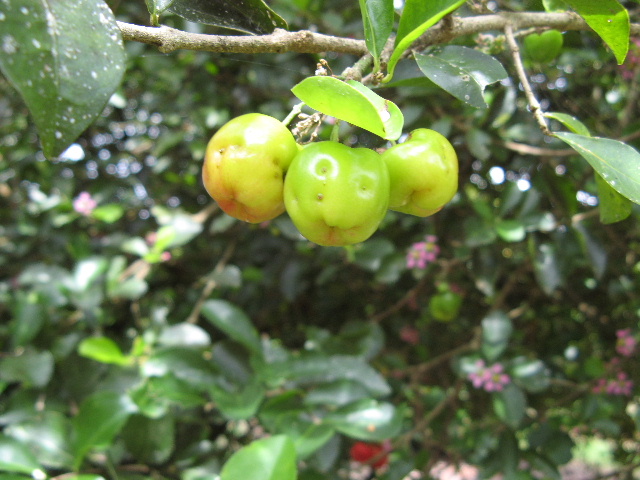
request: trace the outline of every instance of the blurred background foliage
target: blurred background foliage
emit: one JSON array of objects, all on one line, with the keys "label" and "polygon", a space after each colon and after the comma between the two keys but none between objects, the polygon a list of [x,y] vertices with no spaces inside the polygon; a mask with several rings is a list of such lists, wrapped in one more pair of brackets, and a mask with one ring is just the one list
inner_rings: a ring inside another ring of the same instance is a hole
[{"label": "blurred background foliage", "polygon": [[[212,133],[229,119],[253,111],[284,118],[296,102],[289,88],[313,73],[320,56],[285,53],[276,55],[213,54],[181,51],[166,55],[145,44],[127,43],[128,63],[123,83],[98,120],[58,160],[45,160],[26,108],[8,82],[0,77],[0,469],[10,478],[44,478],[75,470],[113,478],[215,479],[232,452],[267,433],[289,435],[294,441],[302,479],[348,478],[371,467],[349,461],[349,448],[355,441],[390,442],[390,463],[377,471],[378,477],[393,480],[429,471],[441,461],[476,465],[483,477],[504,471],[509,478],[559,478],[558,467],[576,458],[606,457],[606,464],[629,478],[640,464],[637,348],[640,305],[640,241],[637,205],[628,219],[609,225],[600,223],[596,180],[589,165],[558,141],[543,137],[529,112],[497,33],[455,40],[492,54],[506,67],[511,79],[487,88],[488,110],[472,109],[423,81],[378,90],[403,110],[407,130],[429,126],[448,136],[460,159],[460,190],[452,203],[433,217],[422,219],[390,212],[373,239],[349,248],[322,248],[303,240],[285,215],[264,225],[243,225],[220,212],[203,190],[200,173],[205,146]],[[543,109],[576,115],[595,135],[621,139],[639,148],[638,95],[640,67],[637,51],[621,67],[592,32],[565,32],[561,57],[548,65],[525,64]],[[276,0],[269,5],[289,22],[290,30],[309,29],[340,36],[362,36],[359,6],[335,0]],[[148,25],[145,3],[110,1],[118,20]],[[343,127],[343,142],[375,148],[385,147],[383,140],[355,128]],[[489,8],[520,11],[542,10],[538,1],[488,1]],[[162,22],[191,32],[216,33],[220,31],[169,15]],[[358,58],[330,54],[322,57],[339,73]],[[474,1],[459,13],[473,15]]]}]

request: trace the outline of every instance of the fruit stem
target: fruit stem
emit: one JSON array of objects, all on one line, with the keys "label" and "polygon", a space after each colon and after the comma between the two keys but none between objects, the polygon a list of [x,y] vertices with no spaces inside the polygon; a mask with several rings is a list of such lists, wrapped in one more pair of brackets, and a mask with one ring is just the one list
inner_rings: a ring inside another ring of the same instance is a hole
[{"label": "fruit stem", "polygon": [[301,113],[302,109],[305,104],[306,103],[302,102],[296,105],[295,105],[291,111],[283,121],[282,119],[282,124],[286,126],[299,114]]},{"label": "fruit stem", "polygon": [[330,141],[339,142],[339,132],[341,120],[336,119],[336,121],[332,128],[330,135]]}]

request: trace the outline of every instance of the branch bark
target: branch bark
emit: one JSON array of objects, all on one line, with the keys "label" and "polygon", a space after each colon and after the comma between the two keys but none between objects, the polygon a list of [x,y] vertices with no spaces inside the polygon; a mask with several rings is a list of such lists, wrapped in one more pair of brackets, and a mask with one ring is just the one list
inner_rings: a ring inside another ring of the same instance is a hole
[{"label": "branch bark", "polygon": [[[182,49],[226,53],[282,53],[286,52],[307,53],[333,52],[360,56],[368,54],[364,40],[337,37],[304,30],[293,32],[277,29],[272,34],[259,36],[243,35],[234,36],[199,34],[190,33],[165,26],[150,27],[118,22],[119,27],[125,40],[144,43],[156,46],[163,54]],[[454,17],[431,28],[414,43],[413,49],[424,48],[429,45],[449,42],[457,37],[491,31],[503,31],[508,23],[516,30],[527,28],[541,28],[546,27],[562,30],[590,30],[589,26],[576,13],[553,13],[523,12],[521,13],[506,13],[459,18]],[[634,35],[640,35],[640,24],[633,24],[630,31]]]}]

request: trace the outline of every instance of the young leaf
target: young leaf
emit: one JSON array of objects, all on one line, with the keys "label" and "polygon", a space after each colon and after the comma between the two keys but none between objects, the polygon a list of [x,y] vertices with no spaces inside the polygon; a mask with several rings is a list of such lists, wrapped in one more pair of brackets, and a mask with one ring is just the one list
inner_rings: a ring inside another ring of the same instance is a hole
[{"label": "young leaf", "polygon": [[600,221],[604,224],[609,224],[618,222],[624,220],[631,214],[633,205],[631,201],[621,195],[608,184],[597,172],[595,176],[598,193]]},{"label": "young leaf", "polygon": [[416,61],[421,71],[433,82],[458,99],[476,108],[486,108],[487,104],[483,96],[484,89],[488,85],[503,80],[508,76],[503,66],[496,59],[477,50],[460,46],[448,46],[432,49],[428,54],[415,54]]},{"label": "young leaf", "polygon": [[389,81],[393,76],[395,67],[404,52],[410,47],[413,42],[429,28],[434,25],[446,15],[452,12],[465,3],[465,0],[432,0],[428,1],[420,0],[406,0],[403,11],[401,16],[395,43],[395,47],[388,63],[388,74],[384,81]]},{"label": "young leaf", "polygon": [[28,475],[37,470],[43,470],[33,452],[23,443],[6,436],[0,436],[0,471],[23,473]]},{"label": "young leaf", "polygon": [[85,339],[79,344],[78,351],[79,355],[95,360],[99,362],[108,364],[125,365],[129,363],[129,358],[125,356],[118,345],[112,340],[106,337],[90,337]]},{"label": "young leaf", "polygon": [[555,112],[548,112],[543,115],[548,118],[553,119],[559,122],[574,133],[585,136],[591,136],[588,129],[581,121],[574,117],[570,115],[565,113]]},{"label": "young leaf", "polygon": [[53,2],[42,0],[14,0],[3,5],[3,19],[0,23],[0,36],[3,40],[3,53],[0,57],[0,69],[22,96],[33,117],[39,133],[45,156],[50,157],[61,153],[99,116],[110,97],[120,83],[124,70],[125,54],[120,32],[113,15],[106,3],[101,0],[77,0],[71,9],[66,2]]},{"label": "young leaf", "polygon": [[287,29],[287,22],[277,14],[262,0],[175,0],[168,8],[168,10],[192,22],[213,25],[252,34],[264,34],[271,33],[277,28]]},{"label": "young leaf", "polygon": [[401,136],[404,119],[401,111],[394,103],[381,97],[359,82],[351,80],[344,82],[334,77],[322,76],[314,76],[305,79],[292,88],[292,93],[311,108],[324,114],[347,122],[369,131],[387,140],[396,140]]},{"label": "young leaf", "polygon": [[374,71],[379,70],[379,65],[380,55],[393,28],[394,11],[393,4],[393,0],[360,0],[360,7],[362,15],[366,45],[374,60]]},{"label": "young leaf", "polygon": [[619,64],[623,63],[627,54],[629,46],[630,24],[628,11],[616,0],[563,0],[575,10],[612,50]]},{"label": "young leaf", "polygon": [[555,132],[554,136],[565,142],[589,162],[592,166],[612,188],[633,202],[640,204],[640,153],[630,146],[622,142],[611,139],[585,136],[567,132]]},{"label": "young leaf", "polygon": [[220,480],[295,480],[297,476],[295,444],[287,435],[276,435],[255,441],[234,453],[224,465],[220,474]]}]

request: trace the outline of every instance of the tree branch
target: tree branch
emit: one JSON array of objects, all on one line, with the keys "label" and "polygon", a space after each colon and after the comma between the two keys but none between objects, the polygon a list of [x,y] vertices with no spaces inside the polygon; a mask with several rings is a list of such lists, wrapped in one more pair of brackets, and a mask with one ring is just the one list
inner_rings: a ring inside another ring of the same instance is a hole
[{"label": "tree branch", "polygon": [[[121,22],[117,22],[124,39],[154,45],[164,54],[181,49],[225,53],[282,53],[286,52],[309,53],[335,52],[360,56],[368,54],[364,40],[337,37],[306,31],[289,32],[278,28],[272,34],[259,36],[247,35],[227,36],[189,33],[165,26],[149,27]],[[541,28],[546,27],[561,30],[590,30],[589,26],[575,13],[555,13],[524,12],[520,13],[505,13],[461,18],[453,17],[432,27],[413,44],[412,49],[420,49],[430,45],[449,42],[457,37],[495,30],[503,32],[507,24],[513,25],[514,30],[526,28]],[[634,35],[640,35],[640,24],[633,24],[630,31]]]},{"label": "tree branch", "polygon": [[117,22],[124,39],[154,45],[163,53],[169,53],[180,49],[226,53],[282,53],[286,52],[309,53],[334,52],[361,56],[367,53],[365,42],[361,40],[337,37],[315,33],[308,31],[288,32],[278,28],[272,34],[259,36],[248,35],[228,36],[189,33],[166,26],[154,27],[149,27],[132,24]]}]

